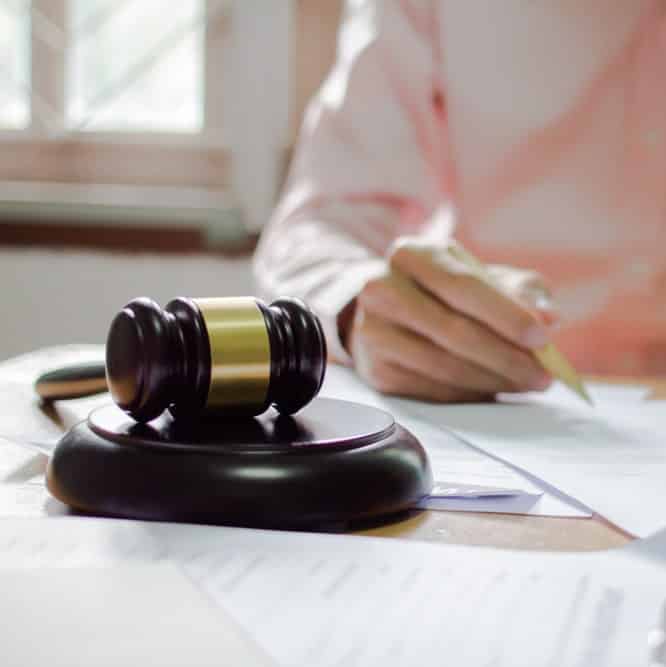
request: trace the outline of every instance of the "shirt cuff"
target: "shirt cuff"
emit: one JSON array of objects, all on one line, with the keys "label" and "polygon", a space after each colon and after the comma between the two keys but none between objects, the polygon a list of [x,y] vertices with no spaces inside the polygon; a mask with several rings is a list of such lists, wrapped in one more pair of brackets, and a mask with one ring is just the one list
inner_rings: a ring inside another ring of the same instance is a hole
[{"label": "shirt cuff", "polygon": [[318,315],[322,324],[327,341],[329,358],[340,363],[351,366],[352,360],[342,343],[338,326],[338,319],[343,310],[356,298],[368,281],[386,275],[387,265],[385,260],[378,258],[363,261],[341,269],[340,275],[331,283],[313,295],[308,300],[309,304]]}]

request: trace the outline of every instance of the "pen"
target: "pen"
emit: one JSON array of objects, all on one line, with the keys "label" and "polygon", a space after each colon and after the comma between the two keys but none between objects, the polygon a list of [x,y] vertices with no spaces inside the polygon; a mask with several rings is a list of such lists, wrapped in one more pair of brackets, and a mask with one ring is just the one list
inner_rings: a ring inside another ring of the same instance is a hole
[{"label": "pen", "polygon": [[[574,368],[562,353],[551,342],[543,347],[532,352],[543,368],[590,405],[594,405],[583,382]],[[459,246],[455,245],[448,248],[452,255],[474,271],[476,275],[490,285],[497,287],[484,264],[470,253]]]},{"label": "pen", "polygon": [[35,390],[42,400],[46,402],[79,398],[107,391],[104,358],[95,361],[72,363],[41,374],[35,382]]}]

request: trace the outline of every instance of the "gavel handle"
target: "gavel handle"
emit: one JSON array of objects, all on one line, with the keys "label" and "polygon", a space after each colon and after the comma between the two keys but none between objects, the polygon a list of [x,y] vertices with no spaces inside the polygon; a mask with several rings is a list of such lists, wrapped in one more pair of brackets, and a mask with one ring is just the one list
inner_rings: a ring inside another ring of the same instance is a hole
[{"label": "gavel handle", "polygon": [[35,389],[38,395],[45,401],[67,400],[89,396],[107,391],[106,373],[104,360],[67,365],[45,373],[39,376],[35,383]]}]

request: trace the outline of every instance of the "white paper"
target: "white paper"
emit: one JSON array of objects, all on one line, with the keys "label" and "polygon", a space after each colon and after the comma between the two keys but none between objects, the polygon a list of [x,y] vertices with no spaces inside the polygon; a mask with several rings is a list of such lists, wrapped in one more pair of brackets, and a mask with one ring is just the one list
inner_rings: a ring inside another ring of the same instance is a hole
[{"label": "white paper", "polygon": [[403,401],[401,408],[417,418],[454,432],[469,443],[546,481],[632,534],[644,536],[666,525],[664,510],[666,495],[666,407],[663,402],[640,402],[628,398],[623,392],[593,385],[589,388],[595,404],[593,408],[581,402],[563,398],[562,390],[558,388],[544,395],[528,395],[505,397],[505,404],[433,406],[421,403]]},{"label": "white paper", "polygon": [[459,484],[452,482],[441,481],[435,483],[430,493],[430,497],[441,498],[465,498],[469,499],[484,498],[511,497],[523,495],[523,492],[519,489],[509,489],[487,486],[482,486],[467,484]]},{"label": "white paper", "polygon": [[97,345],[73,345],[46,348],[0,363],[0,406],[11,406],[11,410],[6,409],[0,410],[0,449],[3,441],[9,440],[21,443],[38,443],[46,449],[55,447],[56,442],[68,428],[85,419],[91,410],[100,405],[110,402],[109,394],[102,394],[76,400],[62,401],[51,404],[44,404],[34,391],[34,382],[40,374],[68,364],[104,359],[104,347]]},{"label": "white paper", "polygon": [[144,565],[170,563],[178,566],[197,587],[231,616],[282,666],[330,667],[334,665],[391,667],[440,664],[474,667],[638,667],[648,660],[648,637],[662,622],[666,593],[666,537],[659,536],[645,545],[611,553],[551,554],[449,546],[386,539],[88,519],[0,520],[0,569],[117,567],[119,563]]},{"label": "white paper", "polygon": [[44,405],[34,391],[34,381],[39,374],[65,364],[76,363],[103,358],[104,348],[98,345],[74,345],[47,348],[0,363],[0,404],[6,407],[0,411],[0,516],[31,517],[62,515],[69,513],[67,507],[52,497],[45,487],[45,474],[48,458],[44,454],[54,447],[58,440],[67,429],[86,418],[89,412],[96,407],[110,401],[108,394]]},{"label": "white paper", "polygon": [[546,489],[538,480],[532,479],[502,462],[493,459],[469,446],[436,423],[430,423],[408,409],[412,402],[383,396],[364,385],[351,370],[337,366],[329,366],[321,394],[325,396],[364,403],[384,410],[390,413],[416,436],[427,451],[436,484],[456,486],[464,485],[489,489],[502,489],[503,493],[490,497],[484,492],[476,501],[468,495],[456,498],[446,497],[433,497],[424,499],[418,506],[424,509],[459,511],[496,512],[545,516],[578,517],[590,516],[589,509],[553,489]]},{"label": "white paper", "polygon": [[54,667],[117,667],[121,665],[158,665],[162,667],[190,665],[217,667],[221,664],[264,667],[274,663],[256,645],[227,613],[210,602],[183,574],[181,569],[169,563],[148,566],[123,564],[105,569],[81,568],[66,570],[51,567],[26,570],[0,569],[0,641],[3,667],[49,666]]},{"label": "white paper", "polygon": [[19,382],[32,382],[40,374],[71,363],[80,363],[104,359],[105,349],[104,345],[86,344],[71,344],[42,348],[29,353],[11,358],[0,362],[0,372],[4,381],[11,380]]}]

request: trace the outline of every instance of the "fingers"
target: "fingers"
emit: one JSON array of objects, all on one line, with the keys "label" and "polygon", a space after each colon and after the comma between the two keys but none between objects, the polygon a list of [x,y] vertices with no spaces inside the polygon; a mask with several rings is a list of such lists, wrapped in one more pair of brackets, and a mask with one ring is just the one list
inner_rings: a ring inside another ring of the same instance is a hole
[{"label": "fingers", "polygon": [[502,265],[490,265],[487,269],[494,282],[502,287],[505,292],[512,296],[529,309],[552,331],[559,323],[560,315],[551,293],[541,275],[534,271],[524,270]]},{"label": "fingers", "polygon": [[388,323],[384,320],[371,314],[366,314],[363,326],[363,336],[365,345],[374,351],[374,356],[382,362],[397,367],[437,384],[479,394],[492,395],[501,392],[516,391],[517,387],[508,378],[504,378],[456,356],[430,341],[404,328]]},{"label": "fingers", "polygon": [[377,389],[387,394],[434,402],[449,403],[476,402],[485,402],[493,399],[493,395],[462,389],[458,387],[446,385],[420,375],[411,371],[392,364],[386,364],[381,367],[381,388]]},{"label": "fingers", "polygon": [[545,345],[549,339],[548,325],[557,318],[539,274],[502,267],[491,267],[492,276],[459,246],[437,246],[426,240],[415,242],[403,239],[389,254],[391,272],[367,283],[357,298],[349,339],[350,349],[358,372],[374,387],[386,393],[438,401],[482,400],[502,391],[543,390],[552,380],[531,352]]},{"label": "fingers", "polygon": [[487,283],[465,264],[442,247],[419,245],[415,247],[406,241],[396,246],[390,257],[391,266],[415,280],[422,288],[459,313],[484,324],[510,342],[528,349],[537,349],[544,346],[549,340],[548,330],[540,321],[538,317],[515,299]]},{"label": "fingers", "polygon": [[358,298],[359,305],[366,313],[408,330],[454,356],[505,380],[516,390],[541,390],[549,384],[549,378],[543,369],[529,352],[516,346],[477,322],[452,310],[401,276],[392,275],[368,283]]},{"label": "fingers", "polygon": [[387,361],[377,360],[371,368],[356,368],[359,373],[368,384],[378,391],[391,395],[433,402],[449,403],[472,402],[484,402],[493,399],[493,394],[478,392],[447,385]]}]

